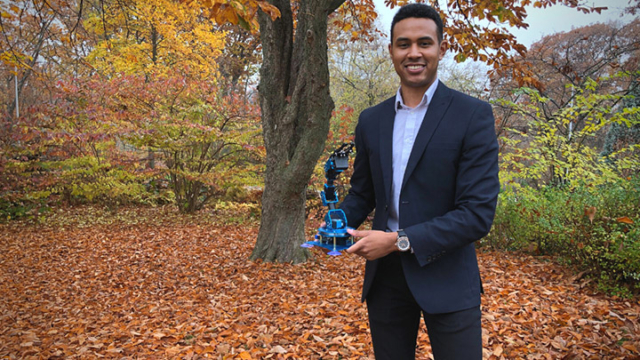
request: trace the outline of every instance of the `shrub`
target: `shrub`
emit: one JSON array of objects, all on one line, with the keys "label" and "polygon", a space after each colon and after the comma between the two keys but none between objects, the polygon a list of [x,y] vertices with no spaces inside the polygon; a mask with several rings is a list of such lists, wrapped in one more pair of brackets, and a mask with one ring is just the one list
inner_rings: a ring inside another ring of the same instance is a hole
[{"label": "shrub", "polygon": [[585,184],[576,185],[571,188],[556,186],[547,186],[539,190],[528,187],[507,189],[500,194],[494,226],[491,233],[480,243],[491,247],[515,250],[525,250],[542,254],[558,254],[566,261],[598,279],[600,288],[621,294],[640,289],[640,215],[640,176],[597,186]]},{"label": "shrub", "polygon": [[[573,96],[572,101],[553,111],[545,111],[545,104],[551,101],[535,90],[525,88],[517,90],[518,100],[514,102],[503,100],[496,101],[519,115],[525,127],[508,129],[500,138],[502,144],[500,177],[504,188],[499,197],[497,212],[492,232],[481,244],[508,249],[524,249],[535,253],[558,254],[566,260],[598,278],[601,288],[624,294],[624,289],[640,289],[640,243],[638,225],[640,209],[640,177],[626,177],[640,172],[640,145],[630,141],[618,142],[605,152],[600,151],[597,139],[602,139],[609,129],[618,127],[631,130],[640,125],[640,108],[627,101],[633,96],[625,96],[621,93],[609,94],[601,91],[599,80],[586,79],[583,87],[569,87]],[[614,74],[611,79],[628,79],[632,73]]]}]

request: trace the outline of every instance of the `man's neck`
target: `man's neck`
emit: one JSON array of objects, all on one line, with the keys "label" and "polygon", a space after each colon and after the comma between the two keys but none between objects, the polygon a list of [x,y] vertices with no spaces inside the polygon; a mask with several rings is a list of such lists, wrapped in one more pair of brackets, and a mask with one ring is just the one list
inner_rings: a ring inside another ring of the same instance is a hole
[{"label": "man's neck", "polygon": [[405,86],[401,86],[400,90],[402,98],[404,105],[408,107],[413,108],[417,106],[421,103],[425,93],[428,89],[430,85],[423,88],[417,88]]}]

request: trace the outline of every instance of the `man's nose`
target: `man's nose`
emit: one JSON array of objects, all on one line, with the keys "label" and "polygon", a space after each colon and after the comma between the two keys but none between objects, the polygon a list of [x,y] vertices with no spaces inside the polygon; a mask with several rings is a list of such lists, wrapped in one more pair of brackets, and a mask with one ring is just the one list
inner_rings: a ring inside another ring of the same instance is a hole
[{"label": "man's nose", "polygon": [[416,44],[412,44],[410,47],[408,55],[411,58],[416,58],[421,56],[418,45]]}]

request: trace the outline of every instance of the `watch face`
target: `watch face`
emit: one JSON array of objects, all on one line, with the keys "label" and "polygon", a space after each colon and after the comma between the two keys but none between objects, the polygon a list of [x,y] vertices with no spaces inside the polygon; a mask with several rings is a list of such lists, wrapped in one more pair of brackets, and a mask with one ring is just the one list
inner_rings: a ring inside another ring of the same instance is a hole
[{"label": "watch face", "polygon": [[409,240],[405,237],[398,239],[397,245],[400,251],[405,251],[409,250],[410,246],[410,244]]}]

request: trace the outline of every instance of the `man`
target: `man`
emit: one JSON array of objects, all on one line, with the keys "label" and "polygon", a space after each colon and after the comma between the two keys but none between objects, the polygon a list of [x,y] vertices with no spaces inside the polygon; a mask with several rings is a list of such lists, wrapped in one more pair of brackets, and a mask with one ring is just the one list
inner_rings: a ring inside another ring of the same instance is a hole
[{"label": "man", "polygon": [[481,284],[474,243],[489,232],[493,220],[499,187],[498,174],[498,150],[491,107],[486,103],[448,88],[438,80],[437,69],[447,47],[444,41],[442,20],[432,7],[422,4],[410,4],[399,9],[392,22],[389,51],[401,83],[396,96],[362,112],[355,132],[356,156],[350,191],[340,206],[347,215],[349,224],[357,228],[375,208],[372,231],[349,231],[353,236],[361,239],[346,251],[367,258],[362,300],[366,300],[375,355],[377,359],[413,359],[421,313],[425,320],[435,359],[482,359],[480,298]]}]

